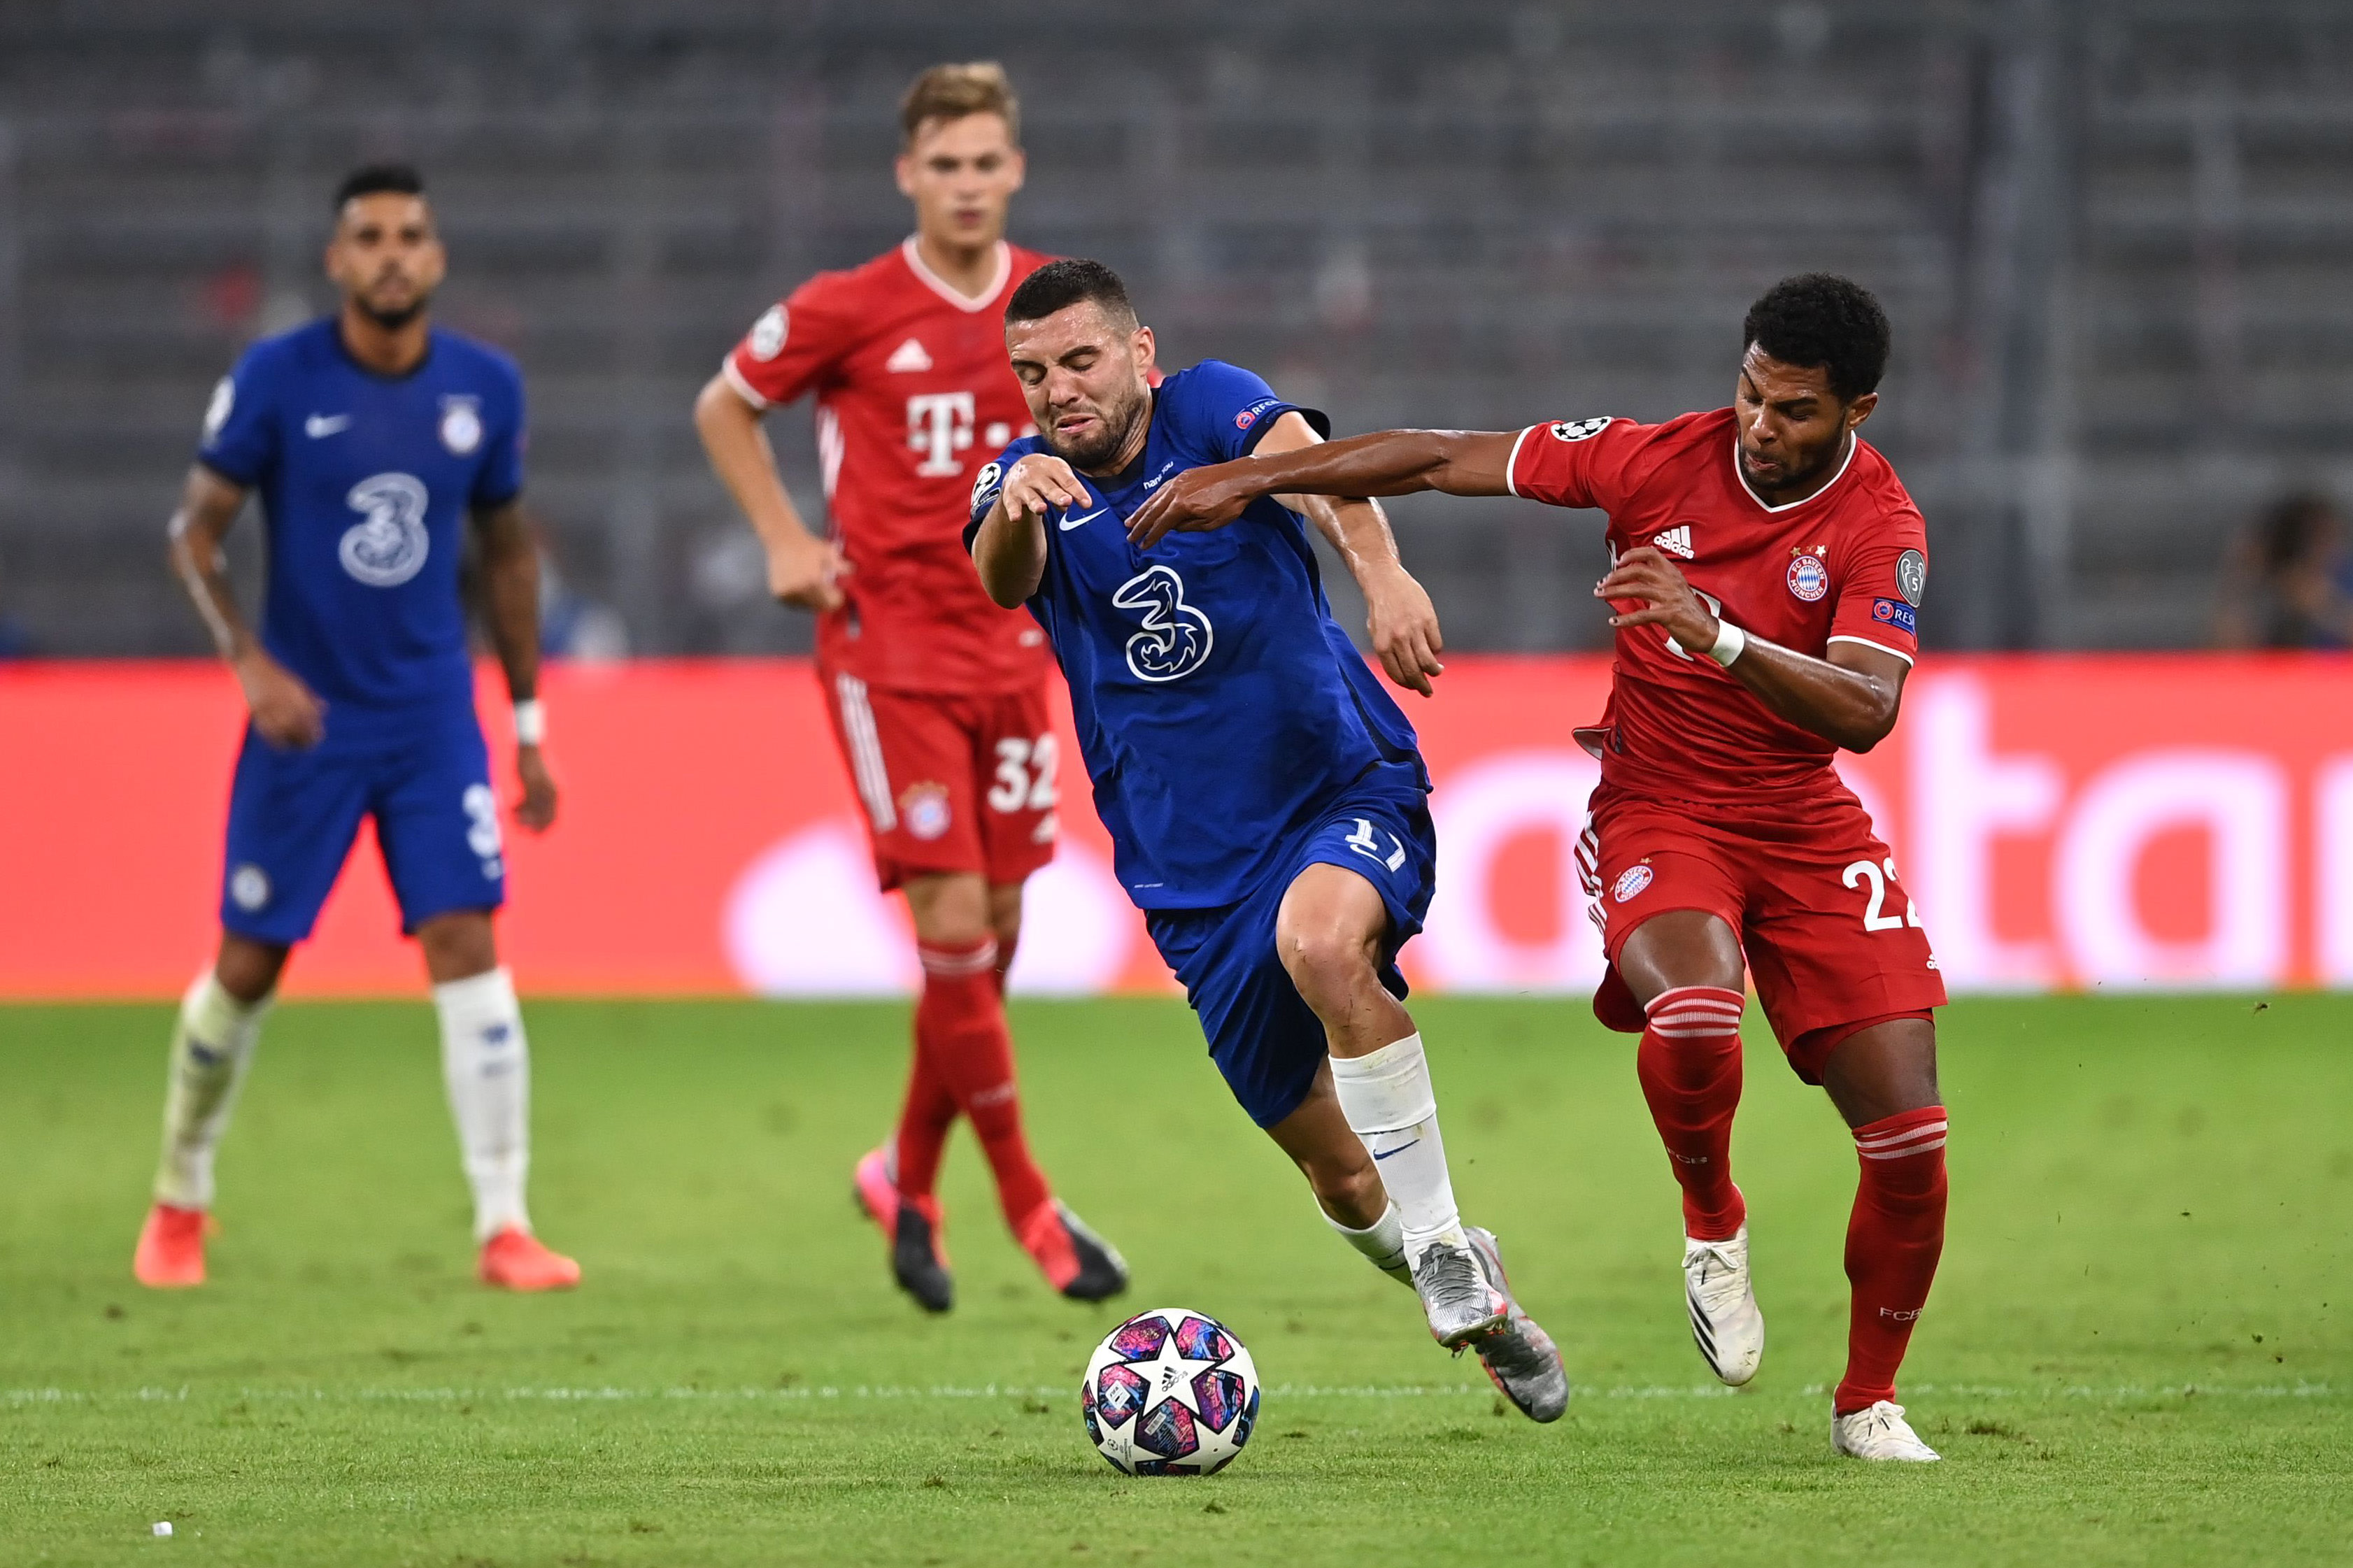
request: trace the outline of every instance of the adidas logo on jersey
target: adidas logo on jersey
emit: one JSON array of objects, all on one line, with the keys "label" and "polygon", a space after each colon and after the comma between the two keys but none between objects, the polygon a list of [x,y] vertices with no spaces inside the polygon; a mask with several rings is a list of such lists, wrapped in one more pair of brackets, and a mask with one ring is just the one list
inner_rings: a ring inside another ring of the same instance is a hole
[{"label": "adidas logo on jersey", "polygon": [[1662,552],[1676,555],[1686,560],[1694,559],[1695,554],[1691,537],[1691,524],[1681,524],[1659,533],[1652,538],[1651,544]]},{"label": "adidas logo on jersey", "polygon": [[911,337],[903,342],[892,353],[886,363],[886,371],[892,373],[915,373],[927,372],[933,368],[933,361],[922,343],[916,339]]}]

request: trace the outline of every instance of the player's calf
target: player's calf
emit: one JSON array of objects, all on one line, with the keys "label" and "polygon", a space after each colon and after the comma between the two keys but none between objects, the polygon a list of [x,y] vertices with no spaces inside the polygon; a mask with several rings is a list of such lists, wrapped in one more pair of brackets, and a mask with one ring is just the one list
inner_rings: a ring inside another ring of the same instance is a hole
[{"label": "player's calf", "polygon": [[1850,1354],[1846,1373],[1833,1396],[1834,1412],[1843,1416],[1894,1401],[1895,1377],[1932,1284],[1943,1245],[1947,1190],[1946,1169],[1947,1112],[1939,1105],[1893,1115],[1853,1129],[1861,1174],[1845,1247],[1845,1267],[1851,1284]]},{"label": "player's calf", "polygon": [[158,1203],[197,1212],[209,1209],[214,1197],[214,1157],[273,998],[267,991],[251,1002],[241,1001],[222,985],[215,971],[208,968],[185,993],[171,1041],[162,1150],[153,1193]]},{"label": "player's calf", "polygon": [[[222,984],[216,968],[208,968],[185,993],[169,1047],[167,1091],[153,1203],[134,1251],[134,1277],[152,1289],[200,1286],[206,1279],[205,1228],[214,1193],[214,1159],[272,999],[265,983],[254,1001],[242,1001]],[[261,956],[271,960],[265,975],[249,964],[239,978],[249,982],[273,980],[284,951],[263,950]],[[233,937],[224,942],[225,952],[237,942]]]}]

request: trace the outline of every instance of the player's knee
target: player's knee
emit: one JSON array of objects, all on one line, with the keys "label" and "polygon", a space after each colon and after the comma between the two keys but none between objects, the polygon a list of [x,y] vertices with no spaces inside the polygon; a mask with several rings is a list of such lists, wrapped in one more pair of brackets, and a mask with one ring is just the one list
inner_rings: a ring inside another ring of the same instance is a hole
[{"label": "player's knee", "polygon": [[928,947],[966,949],[997,935],[987,888],[978,876],[938,875],[909,878],[904,889],[918,941]]},{"label": "player's knee", "polygon": [[435,984],[444,984],[484,973],[497,967],[496,944],[491,919],[486,912],[468,910],[436,917],[418,924],[417,936],[425,956],[428,973]]},{"label": "player's knee", "polygon": [[223,990],[240,1003],[248,1005],[260,1001],[275,989],[290,952],[287,946],[225,933],[215,967],[215,976]]},{"label": "player's knee", "polygon": [[1354,991],[1373,975],[1371,957],[1362,935],[1334,923],[1320,921],[1285,921],[1278,929],[1278,948],[1282,963],[1303,997],[1313,1003],[1319,998],[1336,998]]}]

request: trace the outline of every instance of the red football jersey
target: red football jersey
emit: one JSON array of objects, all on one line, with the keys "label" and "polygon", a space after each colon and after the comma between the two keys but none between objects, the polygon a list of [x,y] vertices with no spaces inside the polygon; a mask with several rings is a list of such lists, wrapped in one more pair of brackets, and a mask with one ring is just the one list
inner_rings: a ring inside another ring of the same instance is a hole
[{"label": "red football jersey", "polygon": [[913,239],[854,269],[818,274],[764,314],[725,360],[730,385],[758,409],[815,393],[819,450],[833,534],[854,570],[842,580],[846,605],[819,618],[818,650],[822,662],[879,689],[971,695],[1013,690],[1041,679],[1049,660],[1042,634],[1027,612],[999,608],[985,594],[960,540],[976,471],[1016,437],[1035,432],[1004,348],[1002,310],[1011,289],[1050,258],[999,242],[997,281],[980,299],[965,298],[929,269]]},{"label": "red football jersey", "polygon": [[[1916,654],[1916,614],[1926,579],[1925,521],[1889,464],[1858,437],[1838,475],[1807,500],[1772,508],[1758,500],[1738,471],[1735,412],[1726,408],[1649,426],[1602,417],[1535,426],[1521,433],[1511,455],[1507,479],[1514,494],[1562,506],[1605,510],[1611,558],[1646,543],[1661,550],[1722,615],[1746,631],[1803,654],[1821,658],[1833,641],[1864,642],[1912,663]],[[1736,802],[1840,787],[1829,765],[1837,747],[1773,713],[1722,667],[1677,645],[1662,626],[1620,628],[1601,750],[1604,781],[1673,799]]]}]

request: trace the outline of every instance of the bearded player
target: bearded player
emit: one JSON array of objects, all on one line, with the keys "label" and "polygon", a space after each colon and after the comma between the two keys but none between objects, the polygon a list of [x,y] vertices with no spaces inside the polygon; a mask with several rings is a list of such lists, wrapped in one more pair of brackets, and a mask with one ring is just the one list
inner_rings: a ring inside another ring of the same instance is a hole
[{"label": "bearded player", "polygon": [[[919,76],[903,100],[897,184],[915,207],[916,234],[860,268],[813,278],[760,318],[697,400],[696,422],[713,466],[765,543],[776,597],[818,613],[818,668],[838,741],[865,811],[881,888],[905,892],[923,974],[908,1089],[893,1140],[858,1162],[854,1190],[888,1240],[893,1277],[926,1310],[947,1311],[954,1302],[934,1184],[946,1134],[959,1111],[969,1121],[990,1163],[1004,1218],[1055,1289],[1077,1300],[1100,1300],[1125,1288],[1124,1261],[1054,1196],[1024,1137],[1003,988],[1019,933],[1023,880],[1051,858],[1056,834],[1056,749],[1047,699],[1048,658],[1037,627],[982,595],[958,538],[978,462],[1029,428],[1019,389],[1007,367],[997,319],[1008,293],[1046,258],[1004,241],[1008,207],[1024,178],[1016,102],[1000,67],[984,64],[936,66]],[[813,393],[833,535],[820,540],[802,522],[781,483],[759,419],[768,408]]]},{"label": "bearded player", "polygon": [[[215,392],[172,532],[171,560],[239,682],[251,714],[231,787],[218,954],[186,994],[172,1040],[162,1161],[133,1270],[151,1288],[201,1285],[216,1151],[292,946],[307,937],[365,818],[370,816],[406,932],[421,946],[440,1023],[446,1083],[475,1201],[480,1277],[494,1286],[533,1291],[575,1285],[580,1268],[534,1239],[526,1211],[528,1055],[511,974],[498,963],[492,918],[505,893],[499,810],[480,723],[459,570],[470,527],[478,542],[487,621],[514,705],[520,823],[535,833],[552,823],[557,797],[540,749],[545,723],[536,697],[538,548],[522,506],[522,384],[505,355],[429,324],[427,307],[447,265],[419,177],[405,166],[359,170],[338,190],[325,268],[343,293],[337,314],[253,345]],[[260,636],[248,629],[222,567],[220,543],[255,489],[268,522],[268,591]]]},{"label": "bearded player", "polygon": [[1935,1461],[1894,1402],[1896,1373],[1942,1252],[1947,1119],[1937,1084],[1933,1018],[1946,994],[1918,917],[1865,813],[1831,768],[1837,750],[1867,751],[1892,731],[1916,648],[1915,616],[1926,578],[1925,523],[1886,460],[1860,439],[1889,350],[1889,325],[1875,299],[1848,279],[1811,273],[1778,283],[1747,313],[1734,406],[1650,426],[1605,417],[1541,425],[1515,433],[1389,431],[1198,471],[1168,485],[1130,521],[1140,543],[1175,529],[1218,528],[1267,493],[1510,495],[1608,512],[1612,566],[1595,592],[1612,605],[1617,654],[1610,703],[1599,727],[1581,733],[1603,764],[1580,854],[1610,963],[1595,1010],[1610,1027],[1641,1034],[1637,1072],[1683,1192],[1688,1310],[1698,1348],[1721,1381],[1740,1385],[1758,1370],[1765,1333],[1750,1284],[1746,1206],[1727,1159],[1739,1089],[1744,964],[1788,1060],[1802,1080],[1821,1085],[1853,1131],[1861,1173],[1844,1254],[1852,1289],[1848,1365],[1832,1398],[1836,1450],[1867,1459]]},{"label": "bearded player", "polygon": [[1261,500],[1229,532],[1132,547],[1123,521],[1176,474],[1241,455],[1314,444],[1321,421],[1240,368],[1210,360],[1154,384],[1155,335],[1139,323],[1119,278],[1099,262],[1062,259],[1032,274],[1006,309],[1005,341],[1039,434],[1014,442],[976,483],[968,539],[980,580],[999,605],[1027,605],[1049,635],[1070,686],[1098,810],[1114,842],[1115,871],[1198,1016],[1214,1059],[1243,1110],[1298,1163],[1330,1225],[1377,1267],[1417,1289],[1432,1336],[1450,1349],[1475,1348],[1495,1384],[1534,1420],[1553,1421],[1565,1410],[1569,1386],[1554,1342],[1512,1300],[1493,1236],[1463,1224],[1453,1195],[1429,1065],[1395,959],[1427,911],[1436,858],[1425,771],[1412,728],[1334,620],[1301,513],[1313,517],[1364,590],[1374,644],[1392,680],[1429,695],[1441,642],[1428,596],[1400,565],[1381,511],[1368,501]]}]

